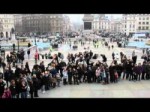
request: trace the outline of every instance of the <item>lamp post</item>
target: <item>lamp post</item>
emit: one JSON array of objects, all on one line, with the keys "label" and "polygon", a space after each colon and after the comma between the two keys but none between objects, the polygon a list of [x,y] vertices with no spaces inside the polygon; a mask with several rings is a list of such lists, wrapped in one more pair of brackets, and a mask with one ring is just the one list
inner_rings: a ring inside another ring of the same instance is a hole
[{"label": "lamp post", "polygon": [[34,32],[35,38],[35,45],[37,45],[36,42],[36,36]]},{"label": "lamp post", "polygon": [[36,42],[36,36],[35,39],[35,45],[37,45]]},{"label": "lamp post", "polygon": [[19,38],[17,36],[18,46],[18,53],[19,51]]}]

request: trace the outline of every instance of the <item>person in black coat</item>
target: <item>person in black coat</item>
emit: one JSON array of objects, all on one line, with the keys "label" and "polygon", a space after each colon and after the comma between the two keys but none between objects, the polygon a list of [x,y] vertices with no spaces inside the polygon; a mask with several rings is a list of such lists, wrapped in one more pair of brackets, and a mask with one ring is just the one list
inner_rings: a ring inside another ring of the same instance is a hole
[{"label": "person in black coat", "polygon": [[81,82],[82,72],[81,67],[78,66],[77,69],[78,75],[78,79],[81,84]]},{"label": "person in black coat", "polygon": [[17,90],[15,82],[15,80],[11,80],[11,83],[9,88],[11,92],[11,98],[17,98]]},{"label": "person in black coat", "polygon": [[73,77],[72,69],[73,68],[69,67],[68,74],[68,80],[69,84],[72,84],[72,75]]},{"label": "person in black coat", "polygon": [[50,77],[48,73],[48,72],[47,70],[44,74],[44,75],[42,79],[43,84],[44,83],[43,85],[45,85],[45,90],[49,90],[50,88]]},{"label": "person in black coat", "polygon": [[123,72],[123,68],[121,64],[117,64],[116,66],[116,70],[118,74],[118,77],[120,80],[121,74]]},{"label": "person in black coat", "polygon": [[74,84],[78,83],[76,84],[79,85],[78,77],[78,73],[76,69],[74,67],[72,71],[74,83]]},{"label": "person in black coat", "polygon": [[25,67],[28,71],[28,73],[31,73],[28,62],[26,62]]},{"label": "person in black coat", "polygon": [[21,83],[19,78],[18,77],[15,81],[16,89],[16,93],[17,91],[16,97],[19,98],[19,95],[21,91],[21,84],[19,83]]},{"label": "person in black coat", "polygon": [[90,65],[87,70],[87,79],[88,83],[91,83],[92,69]]},{"label": "person in black coat", "polygon": [[8,69],[7,67],[4,73],[4,80],[6,80],[7,88],[8,86],[8,84],[11,78],[11,74],[9,70]]},{"label": "person in black coat", "polygon": [[110,78],[110,79],[111,84],[114,80],[114,76],[113,78],[114,74],[114,64],[111,64],[109,68]]},{"label": "person in black coat", "polygon": [[29,94],[30,92],[30,97],[33,98],[34,96],[34,88],[33,81],[31,79],[28,83],[30,88]]},{"label": "person in black coat", "polygon": [[[39,86],[38,79],[37,80],[36,75],[33,75],[32,81],[33,81],[33,87],[34,97],[39,97],[38,94],[38,90]],[[32,83],[31,81],[31,85],[32,86]],[[31,87],[31,89],[33,88]]]},{"label": "person in black coat", "polygon": [[20,77],[21,69],[17,66],[16,65],[15,73],[15,77],[18,78]]},{"label": "person in black coat", "polygon": [[41,72],[45,72],[45,68],[43,60],[40,64],[39,68],[41,69]]},{"label": "person in black coat", "polygon": [[2,80],[4,76],[2,72],[0,72],[0,78],[2,78]]},{"label": "person in black coat", "polygon": [[5,86],[6,84],[2,78],[0,78],[0,97],[1,99],[4,92],[5,88]]}]

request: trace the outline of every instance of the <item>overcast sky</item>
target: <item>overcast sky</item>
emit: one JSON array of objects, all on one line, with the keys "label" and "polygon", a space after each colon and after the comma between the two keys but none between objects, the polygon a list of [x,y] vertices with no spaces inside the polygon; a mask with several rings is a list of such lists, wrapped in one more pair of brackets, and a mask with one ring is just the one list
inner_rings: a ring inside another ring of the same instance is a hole
[{"label": "overcast sky", "polygon": [[[84,15],[85,14],[67,14],[68,17],[69,15],[69,19],[70,17],[71,22],[75,23],[79,23],[82,24],[83,23],[82,19]],[[122,14],[113,14],[113,17],[116,18],[121,18],[122,16]],[[112,14],[107,14],[105,15],[109,17],[107,18],[110,18]]]}]

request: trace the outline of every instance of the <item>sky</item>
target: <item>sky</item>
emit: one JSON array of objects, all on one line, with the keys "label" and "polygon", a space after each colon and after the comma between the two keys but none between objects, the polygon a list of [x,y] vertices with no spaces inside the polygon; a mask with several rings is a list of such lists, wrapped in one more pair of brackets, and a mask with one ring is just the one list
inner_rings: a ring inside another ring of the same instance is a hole
[{"label": "sky", "polygon": [[[83,23],[82,19],[84,15],[85,14],[67,14],[67,17],[68,15],[72,23],[78,23],[82,24]],[[113,14],[115,20],[115,18],[121,18],[123,16],[120,14]],[[110,18],[112,14],[107,14],[105,15],[109,17],[107,18]]]}]

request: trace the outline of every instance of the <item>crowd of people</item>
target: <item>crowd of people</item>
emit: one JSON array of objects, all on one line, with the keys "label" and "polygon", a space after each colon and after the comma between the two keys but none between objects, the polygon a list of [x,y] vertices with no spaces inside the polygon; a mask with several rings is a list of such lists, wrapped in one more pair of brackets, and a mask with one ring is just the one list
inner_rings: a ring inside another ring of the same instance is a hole
[{"label": "crowd of people", "polygon": [[[117,83],[117,82],[125,79],[131,81],[149,80],[150,78],[150,61],[148,58],[144,58],[144,59],[143,63],[136,63],[137,56],[136,56],[134,50],[132,54],[132,59],[128,59],[126,55],[124,53],[120,52],[120,57],[121,63],[117,63],[119,62],[114,57],[115,54],[112,55],[112,63],[108,67],[107,61],[107,57],[103,54],[94,54],[91,49],[90,51],[81,52],[74,54],[69,53],[67,57],[67,61],[64,61],[64,57],[62,53],[60,53],[56,54],[50,57],[51,61],[47,58],[45,59],[51,62],[46,66],[45,65],[43,60],[40,64],[35,64],[31,70],[27,61],[25,65],[21,64],[21,68],[17,65],[15,65],[15,71],[12,70],[13,60],[5,62],[0,58],[0,65],[3,69],[4,70],[0,72],[0,98],[34,98],[39,97],[39,94],[40,90],[43,94],[47,91],[50,90],[50,91],[54,88],[58,88],[62,86],[61,83],[62,81],[64,85],[79,85],[82,83],[99,83],[104,85],[108,84]],[[96,59],[100,56],[102,57],[102,61],[97,60],[96,62],[93,62],[92,59]]]}]

